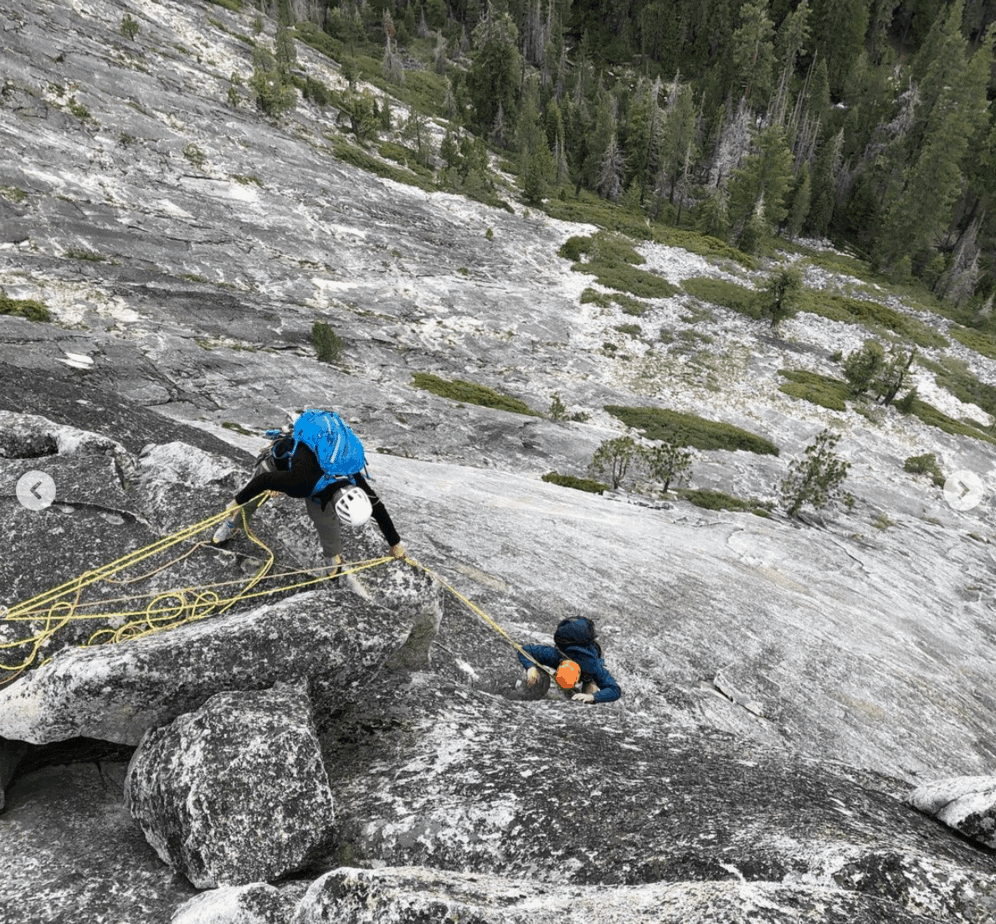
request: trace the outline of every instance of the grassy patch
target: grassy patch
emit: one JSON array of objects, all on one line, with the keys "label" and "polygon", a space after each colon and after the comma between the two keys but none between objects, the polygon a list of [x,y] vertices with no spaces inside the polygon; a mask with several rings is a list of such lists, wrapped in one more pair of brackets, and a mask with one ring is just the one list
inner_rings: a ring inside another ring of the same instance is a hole
[{"label": "grassy patch", "polygon": [[779,374],[788,379],[789,384],[779,386],[779,390],[793,397],[808,401],[831,410],[842,412],[847,410],[847,400],[852,397],[846,382],[830,377],[804,370],[780,369]]},{"label": "grassy patch", "polygon": [[549,472],[541,477],[542,481],[591,493],[602,494],[604,491],[609,489],[609,485],[603,483],[592,479],[580,478],[573,476],[559,474],[555,472]]},{"label": "grassy patch", "polygon": [[852,324],[860,324],[872,330],[883,329],[890,331],[922,347],[946,347],[950,345],[946,338],[917,319],[877,302],[805,290],[801,295],[799,309],[830,319]]},{"label": "grassy patch", "polygon": [[963,403],[976,405],[989,414],[996,417],[996,387],[982,382],[970,372],[965,361],[952,357],[946,357],[939,363],[923,358],[918,358],[918,362],[934,373],[936,382]]},{"label": "grassy patch", "polygon": [[988,442],[996,446],[996,438],[978,427],[952,418],[918,398],[912,401],[910,412],[924,423],[942,430],[953,435],[966,436]]},{"label": "grassy patch", "polygon": [[710,259],[723,259],[733,261],[749,269],[756,268],[757,261],[754,257],[735,248],[720,239],[694,231],[669,227],[665,228],[655,227],[653,237],[655,241],[664,245],[680,248]]},{"label": "grassy patch", "polygon": [[47,306],[37,300],[29,299],[12,299],[0,290],[0,314],[22,317],[32,322],[47,322],[51,320],[51,314]]},{"label": "grassy patch", "polygon": [[701,508],[713,510],[732,510],[738,512],[749,512],[762,517],[769,517],[771,505],[763,503],[754,498],[744,500],[718,491],[702,489],[680,489],[677,494],[682,498]]},{"label": "grassy patch", "polygon": [[[564,243],[558,252],[560,256],[573,261],[572,270],[593,275],[598,283],[602,286],[642,298],[668,298],[678,293],[679,289],[657,274],[638,269],[637,265],[645,262],[644,258],[638,254],[630,240],[620,235],[601,232],[588,236],[573,236]],[[588,256],[588,261],[581,261],[582,256]]]},{"label": "grassy patch", "polygon": [[990,332],[953,325],[949,330],[950,335],[957,341],[973,351],[992,359],[996,359],[996,337]]},{"label": "grassy patch", "polygon": [[686,293],[701,301],[729,309],[757,320],[761,319],[761,310],[757,294],[752,289],[724,280],[707,277],[693,277],[683,281],[682,287]]},{"label": "grassy patch", "polygon": [[668,441],[680,446],[689,446],[703,450],[741,450],[762,454],[779,455],[779,449],[773,443],[751,432],[729,424],[709,420],[696,415],[657,408],[608,405],[605,410],[632,428],[640,430],[647,439]]},{"label": "grassy patch", "polygon": [[448,381],[429,373],[415,372],[413,376],[413,384],[417,387],[443,397],[463,403],[472,404],[532,416],[542,416],[520,400],[500,393],[481,385],[457,379]]},{"label": "grassy patch", "polygon": [[434,181],[411,171],[388,164],[342,138],[334,137],[331,140],[334,154],[336,158],[373,174],[428,191],[436,191],[438,188]]},{"label": "grassy patch", "polygon": [[209,2],[233,12],[241,12],[243,8],[243,4],[242,0],[207,0]]}]

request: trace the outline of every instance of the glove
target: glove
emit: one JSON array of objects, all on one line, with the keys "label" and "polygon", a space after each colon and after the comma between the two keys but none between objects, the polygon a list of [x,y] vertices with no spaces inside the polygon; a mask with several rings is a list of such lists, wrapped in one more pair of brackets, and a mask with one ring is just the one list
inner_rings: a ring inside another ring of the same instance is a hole
[{"label": "glove", "polygon": [[406,556],[406,552],[401,541],[395,545],[390,547],[390,552],[395,559],[402,559]]},{"label": "glove", "polygon": [[585,693],[580,693],[573,695],[572,700],[578,702],[590,704],[594,703],[594,695]]},{"label": "glove", "polygon": [[540,669],[534,666],[529,668],[526,673],[526,683],[531,686],[540,681],[541,675]]}]

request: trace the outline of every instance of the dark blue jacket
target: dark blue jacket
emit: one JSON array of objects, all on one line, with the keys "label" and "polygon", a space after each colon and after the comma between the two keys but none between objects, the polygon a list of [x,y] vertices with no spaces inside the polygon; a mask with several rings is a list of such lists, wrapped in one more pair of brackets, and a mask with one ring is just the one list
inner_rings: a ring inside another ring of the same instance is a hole
[{"label": "dark blue jacket", "polygon": [[[581,682],[593,681],[600,689],[594,696],[594,703],[603,703],[615,701],[621,696],[621,689],[605,667],[604,662],[599,656],[594,646],[570,646],[563,649],[563,655],[556,647],[544,645],[527,645],[522,647],[539,663],[555,669],[566,656],[578,663],[581,670]],[[535,666],[520,652],[517,657],[526,669]]]}]

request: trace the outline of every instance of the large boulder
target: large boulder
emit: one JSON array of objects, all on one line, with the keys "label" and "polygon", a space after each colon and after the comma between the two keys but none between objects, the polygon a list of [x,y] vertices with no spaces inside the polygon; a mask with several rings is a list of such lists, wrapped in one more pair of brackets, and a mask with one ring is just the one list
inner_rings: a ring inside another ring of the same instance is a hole
[{"label": "large boulder", "polygon": [[344,589],[301,592],[247,611],[216,616],[123,643],[62,649],[49,662],[0,691],[0,736],[39,744],[81,736],[135,745],[146,732],[202,705],[212,694],[231,689],[265,689],[280,681],[307,680],[319,701],[335,698],[337,691],[362,678],[406,642],[414,625],[434,622],[438,595],[430,580],[397,562],[384,567],[399,574],[378,577],[399,587],[395,609]]},{"label": "large boulder", "polygon": [[309,884],[305,882],[298,882],[279,887],[266,883],[253,883],[241,886],[226,886],[204,892],[185,903],[177,909],[169,924],[287,924],[296,906]]},{"label": "large boulder", "polygon": [[522,880],[408,867],[371,870],[339,868],[315,881],[298,905],[290,924],[413,924],[424,921],[467,921],[476,924],[533,924],[538,921],[566,921],[590,924],[744,924],[793,924],[804,919],[830,924],[888,921],[892,924],[930,924],[938,919],[901,908],[889,901],[856,892],[841,891],[818,883],[778,883],[737,880],[671,883],[612,888],[563,885],[540,888]]},{"label": "large boulder", "polygon": [[200,888],[246,884],[278,878],[305,865],[329,841],[334,820],[333,799],[310,714],[310,704],[304,690],[278,686],[269,691],[223,693],[211,698],[198,712],[180,717],[169,726],[148,733],[132,758],[125,781],[126,804],[160,858]]},{"label": "large boulder", "polygon": [[908,801],[912,806],[934,817],[952,828],[990,848],[996,848],[996,776],[964,776],[923,784],[909,794]]}]

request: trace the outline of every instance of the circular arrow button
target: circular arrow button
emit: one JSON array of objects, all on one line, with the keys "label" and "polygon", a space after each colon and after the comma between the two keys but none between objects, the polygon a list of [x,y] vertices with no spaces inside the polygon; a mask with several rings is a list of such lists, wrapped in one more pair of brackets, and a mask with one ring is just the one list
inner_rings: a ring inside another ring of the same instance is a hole
[{"label": "circular arrow button", "polygon": [[984,494],[984,487],[980,477],[972,471],[963,470],[954,473],[946,479],[943,490],[944,497],[949,506],[956,510],[963,511],[970,510],[979,504]]},{"label": "circular arrow button", "polygon": [[44,472],[34,470],[26,473],[18,480],[16,487],[16,495],[20,503],[26,508],[33,511],[43,510],[52,504],[56,495],[56,488],[54,480]]}]

